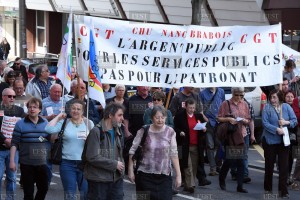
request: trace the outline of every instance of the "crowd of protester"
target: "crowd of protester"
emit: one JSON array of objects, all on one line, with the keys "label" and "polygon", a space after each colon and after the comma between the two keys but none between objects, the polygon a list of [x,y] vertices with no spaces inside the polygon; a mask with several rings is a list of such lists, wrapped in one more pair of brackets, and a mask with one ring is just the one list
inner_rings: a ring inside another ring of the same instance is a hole
[{"label": "crowd of protester", "polygon": [[[223,89],[214,87],[198,90],[192,87],[175,88],[167,90],[159,87],[137,86],[136,93],[128,98],[125,85],[115,85],[103,84],[103,89],[107,104],[105,108],[98,102],[87,97],[87,84],[73,74],[70,93],[66,94],[65,89],[61,82],[51,77],[47,65],[42,65],[37,68],[33,79],[29,80],[24,66],[21,65],[21,59],[17,58],[13,67],[8,69],[6,61],[0,59],[0,87],[1,99],[0,112],[1,140],[0,157],[0,179],[6,172],[6,194],[13,196],[16,190],[16,173],[19,168],[21,172],[20,182],[24,192],[24,199],[45,199],[52,177],[52,165],[49,161],[49,150],[58,133],[64,127],[62,157],[59,171],[64,191],[65,199],[76,199],[77,189],[81,199],[123,199],[123,180],[126,170],[130,181],[136,184],[137,194],[149,195],[150,199],[172,199],[172,195],[177,194],[183,185],[183,192],[194,193],[196,186],[208,186],[212,183],[207,176],[219,176],[219,188],[226,191],[226,178],[230,169],[233,180],[237,181],[236,192],[249,193],[243,185],[252,181],[248,169],[248,146],[255,141],[254,132],[254,111],[252,105],[244,98],[245,92],[243,87],[231,87],[232,97],[226,101]],[[265,166],[264,189],[266,193],[273,193],[272,183],[275,163],[278,167],[279,173],[278,193],[282,198],[289,198],[288,186],[292,184],[292,189],[299,190],[300,172],[300,162],[298,158],[293,171],[294,157],[293,150],[297,148],[299,137],[300,103],[297,88],[298,77],[293,73],[293,61],[287,61],[283,76],[283,82],[281,89],[277,86],[267,88],[268,101],[262,112],[262,122],[263,126],[262,145],[265,157]],[[220,134],[216,131],[219,125],[228,123],[237,127],[231,134],[225,130]],[[142,147],[143,157],[136,169],[133,157]],[[230,148],[243,148],[243,154],[233,158],[229,152]],[[285,126],[289,133],[291,145],[285,146],[283,138]],[[127,152],[123,149],[131,138],[132,145]],[[208,161],[209,173],[205,172],[205,155]],[[202,123],[207,123],[203,129],[193,128]],[[0,182],[0,194],[4,193]],[[220,135],[224,136],[225,140],[220,140]],[[43,149],[48,153],[42,154]],[[35,194],[35,184],[37,189]],[[129,156],[125,157],[126,152]]]}]

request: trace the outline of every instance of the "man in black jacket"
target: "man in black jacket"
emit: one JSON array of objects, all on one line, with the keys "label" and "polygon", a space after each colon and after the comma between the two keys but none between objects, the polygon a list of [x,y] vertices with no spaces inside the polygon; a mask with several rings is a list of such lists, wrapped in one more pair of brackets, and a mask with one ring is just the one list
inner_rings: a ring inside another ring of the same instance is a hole
[{"label": "man in black jacket", "polygon": [[23,81],[24,79],[27,83],[28,81],[28,76],[27,72],[26,67],[22,65],[21,60],[21,58],[17,57],[15,60],[14,65],[12,67],[13,70],[16,71],[20,71],[21,75],[22,73]]}]

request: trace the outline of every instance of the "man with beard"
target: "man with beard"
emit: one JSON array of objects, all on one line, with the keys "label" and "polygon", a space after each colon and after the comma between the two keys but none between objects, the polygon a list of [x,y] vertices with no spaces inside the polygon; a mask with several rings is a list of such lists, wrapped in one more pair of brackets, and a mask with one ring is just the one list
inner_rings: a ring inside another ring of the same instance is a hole
[{"label": "man with beard", "polygon": [[122,151],[121,141],[123,136],[121,126],[124,119],[123,116],[125,109],[123,105],[113,102],[106,106],[103,118],[90,132],[86,140],[84,149],[82,155],[82,160],[84,167],[84,175],[88,182],[88,199],[92,200],[101,199],[123,199],[123,179],[125,166]]}]

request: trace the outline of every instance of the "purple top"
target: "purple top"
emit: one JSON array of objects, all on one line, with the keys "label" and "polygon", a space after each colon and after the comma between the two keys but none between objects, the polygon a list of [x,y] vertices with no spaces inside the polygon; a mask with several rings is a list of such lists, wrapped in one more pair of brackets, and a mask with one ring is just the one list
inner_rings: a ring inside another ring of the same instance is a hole
[{"label": "purple top", "polygon": [[[171,162],[172,157],[178,158],[178,155],[176,139],[176,134],[173,128],[165,125],[160,132],[154,132],[151,125],[149,129],[147,138],[143,146],[143,150],[144,154],[140,165],[138,171],[141,171],[145,173],[170,175],[172,171]],[[139,145],[145,129],[140,129],[137,134],[134,140],[131,148],[129,152],[130,156],[134,154]]]}]

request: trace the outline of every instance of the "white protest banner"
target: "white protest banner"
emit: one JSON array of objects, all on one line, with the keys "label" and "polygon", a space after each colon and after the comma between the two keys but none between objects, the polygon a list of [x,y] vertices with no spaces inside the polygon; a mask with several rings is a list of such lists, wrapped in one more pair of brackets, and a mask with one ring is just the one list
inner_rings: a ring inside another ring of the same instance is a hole
[{"label": "white protest banner", "polygon": [[191,86],[196,87],[235,86],[258,86],[273,85],[282,82],[281,47],[281,25],[261,26],[238,26],[216,27],[164,25],[159,24],[142,23],[75,15],[75,26],[77,49],[78,64],[85,77],[89,60],[89,35],[90,27],[94,27],[93,29],[96,46],[96,54],[98,62],[98,66],[102,71],[102,83],[148,86],[171,87]]},{"label": "white protest banner", "polygon": [[12,134],[15,126],[17,122],[18,121],[22,118],[18,117],[15,117],[3,116],[3,119],[1,129],[2,134],[7,138],[12,138]]}]

